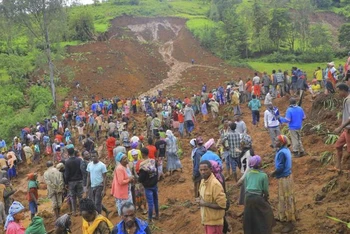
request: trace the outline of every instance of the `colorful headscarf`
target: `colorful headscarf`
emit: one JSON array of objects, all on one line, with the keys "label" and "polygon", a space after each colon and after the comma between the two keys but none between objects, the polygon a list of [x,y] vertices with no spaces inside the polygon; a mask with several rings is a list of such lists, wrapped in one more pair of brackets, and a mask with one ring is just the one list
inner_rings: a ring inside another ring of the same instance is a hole
[{"label": "colorful headscarf", "polygon": [[30,180],[35,180],[36,173],[31,173],[27,174],[27,179]]},{"label": "colorful headscarf", "polygon": [[279,135],[277,138],[280,143],[284,146],[289,145],[289,141],[290,142],[288,137],[284,135]]},{"label": "colorful headscarf", "polygon": [[138,146],[138,142],[132,142],[131,144],[131,148],[134,149],[136,149]]},{"label": "colorful headscarf", "polygon": [[115,157],[115,161],[117,162],[121,162],[122,158],[126,155],[122,152],[119,152]]},{"label": "colorful headscarf", "polygon": [[25,209],[25,208],[20,202],[14,201],[10,207],[9,209],[9,213],[6,220],[4,228],[6,229],[9,223],[14,221],[14,215],[15,215],[19,213]]},{"label": "colorful headscarf", "polygon": [[65,230],[66,231],[71,233],[70,227],[71,223],[71,219],[69,215],[67,214],[65,214],[61,216],[56,220],[55,225],[55,226],[60,228],[64,228]]},{"label": "colorful headscarf", "polygon": [[251,168],[255,168],[259,166],[261,162],[261,157],[258,155],[256,155],[252,157],[249,159],[249,167]]},{"label": "colorful headscarf", "polygon": [[245,144],[244,145],[244,148],[251,148],[252,144],[252,138],[247,134],[243,134],[242,136],[241,143]]},{"label": "colorful headscarf", "polygon": [[174,136],[172,131],[171,130],[167,130],[166,132],[166,136],[173,142],[175,141],[175,136]]}]

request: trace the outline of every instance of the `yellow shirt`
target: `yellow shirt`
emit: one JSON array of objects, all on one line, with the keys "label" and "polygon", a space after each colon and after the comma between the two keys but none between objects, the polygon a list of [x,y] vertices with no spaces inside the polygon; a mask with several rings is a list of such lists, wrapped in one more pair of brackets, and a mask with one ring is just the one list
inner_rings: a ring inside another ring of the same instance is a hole
[{"label": "yellow shirt", "polygon": [[223,225],[223,218],[225,214],[226,203],[227,199],[222,186],[219,181],[215,177],[212,173],[207,180],[202,179],[199,189],[200,196],[205,202],[210,203],[214,203],[223,208],[221,209],[214,209],[207,207],[200,207],[201,212],[202,224],[205,225]]},{"label": "yellow shirt", "polygon": [[[134,159],[131,154],[131,150],[129,150],[128,153],[128,158],[129,162],[133,162],[134,160]],[[138,152],[138,160],[142,160],[142,155],[140,150],[136,149]]]},{"label": "yellow shirt", "polygon": [[321,88],[320,84],[312,84],[311,87],[312,91],[314,92],[318,92],[322,89]]},{"label": "yellow shirt", "polygon": [[315,73],[316,78],[318,81],[322,81],[322,77],[323,79],[322,74],[322,70],[317,70]]}]

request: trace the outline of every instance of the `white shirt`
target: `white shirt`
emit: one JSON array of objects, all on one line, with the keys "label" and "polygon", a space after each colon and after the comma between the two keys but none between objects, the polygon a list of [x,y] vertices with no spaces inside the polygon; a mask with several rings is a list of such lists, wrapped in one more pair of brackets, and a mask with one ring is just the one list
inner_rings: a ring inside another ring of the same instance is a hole
[{"label": "white shirt", "polygon": [[[238,84],[239,88],[239,92],[244,92],[244,85],[243,80],[240,80]],[[260,78],[259,79],[260,81]]]},{"label": "white shirt", "polygon": [[255,76],[252,81],[253,81],[254,86],[255,84],[259,84],[260,82],[260,78],[257,76]]},{"label": "white shirt", "polygon": [[266,110],[264,113],[264,124],[265,128],[278,127],[280,124],[278,120],[273,113],[270,112],[272,111]]},{"label": "white shirt", "polygon": [[266,95],[264,100],[264,104],[267,105],[271,104],[272,106],[272,99],[273,99],[270,93],[266,93],[268,94]]}]

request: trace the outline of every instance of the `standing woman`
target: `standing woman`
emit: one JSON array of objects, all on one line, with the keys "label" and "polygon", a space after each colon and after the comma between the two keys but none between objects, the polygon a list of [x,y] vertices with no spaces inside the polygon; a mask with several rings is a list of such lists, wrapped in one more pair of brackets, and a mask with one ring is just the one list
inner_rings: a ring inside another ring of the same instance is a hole
[{"label": "standing woman", "polygon": [[166,133],[166,138],[165,140],[167,145],[166,145],[167,165],[167,169],[170,173],[171,176],[172,172],[178,169],[181,169],[182,172],[182,166],[177,154],[178,148],[177,144],[177,140],[175,136],[173,134],[171,130],[167,130]]},{"label": "standing woman", "polygon": [[129,202],[133,203],[132,202],[131,184],[134,180],[134,178],[131,173],[131,172],[127,166],[129,161],[128,162],[128,158],[125,153],[120,152],[115,156],[115,160],[118,165],[115,170],[113,179],[112,183],[111,194],[115,197],[116,201],[116,204],[119,216],[121,216],[121,208],[124,203]]},{"label": "standing woman", "polygon": [[296,209],[294,193],[293,186],[293,179],[291,170],[292,166],[292,157],[291,152],[288,148],[289,144],[290,146],[289,139],[284,135],[279,135],[276,139],[276,147],[278,150],[275,157],[275,171],[270,175],[278,179],[278,202],[279,200],[278,209],[278,213],[277,217],[279,221],[283,222],[284,226],[281,232],[286,233],[291,232],[294,228],[293,222],[297,221],[296,220]]},{"label": "standing woman", "polygon": [[6,231],[6,234],[23,234],[25,233],[25,229],[22,224],[21,221],[25,219],[25,213],[24,215],[25,208],[20,202],[14,201],[10,207],[9,209],[9,213],[7,217],[6,222],[4,227]]},{"label": "standing woman", "polygon": [[241,169],[242,176],[237,183],[237,187],[241,186],[240,187],[240,192],[239,205],[244,205],[245,195],[245,186],[244,182],[247,175],[250,171],[249,161],[252,156],[254,156],[254,151],[252,147],[252,140],[250,136],[246,134],[245,133],[242,137],[241,142],[241,151],[240,155]]},{"label": "standing woman", "polygon": [[274,219],[273,212],[268,201],[269,194],[268,187],[268,175],[260,170],[261,164],[261,157],[257,155],[250,158],[249,162],[250,170],[245,179],[246,193],[245,198],[244,217],[243,222],[244,234],[272,234],[272,228],[275,223]]}]

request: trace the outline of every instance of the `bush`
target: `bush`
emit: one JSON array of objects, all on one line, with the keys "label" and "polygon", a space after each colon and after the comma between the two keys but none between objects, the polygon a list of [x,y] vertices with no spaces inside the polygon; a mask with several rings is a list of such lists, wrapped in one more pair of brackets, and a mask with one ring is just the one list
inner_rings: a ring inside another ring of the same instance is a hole
[{"label": "bush", "polygon": [[31,111],[36,111],[36,110],[39,106],[44,105],[47,109],[48,110],[53,106],[53,102],[52,100],[51,93],[48,88],[46,88],[39,86],[31,86],[29,90],[29,95],[30,99],[29,103]]},{"label": "bush", "polygon": [[308,50],[299,56],[298,57],[298,61],[301,62],[306,63],[319,62],[330,61],[334,58],[334,54],[331,48],[326,48],[323,48],[317,51],[315,50]]},{"label": "bush", "polygon": [[297,56],[293,54],[284,54],[280,52],[273,52],[272,54],[268,55],[261,59],[263,62],[272,63],[289,62],[295,62],[297,58]]},{"label": "bush", "polygon": [[86,41],[90,40],[93,36],[95,31],[94,24],[94,20],[93,15],[89,12],[84,11],[76,15],[72,15],[72,16],[69,20],[69,27],[71,35],[71,39],[74,40]]}]

